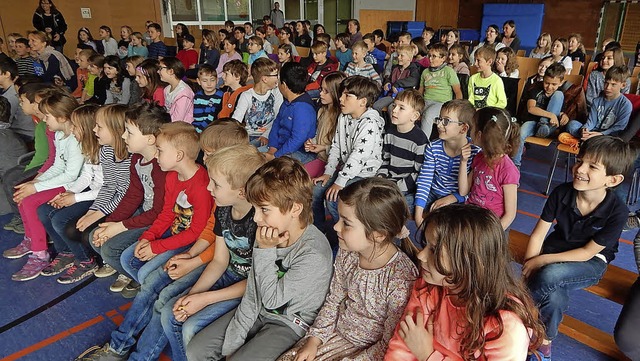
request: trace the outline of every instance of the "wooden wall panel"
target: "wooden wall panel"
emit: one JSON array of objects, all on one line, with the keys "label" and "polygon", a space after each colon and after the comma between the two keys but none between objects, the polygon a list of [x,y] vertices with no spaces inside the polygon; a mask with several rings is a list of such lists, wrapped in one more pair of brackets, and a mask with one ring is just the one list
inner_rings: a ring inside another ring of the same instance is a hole
[{"label": "wooden wall panel", "polygon": [[359,20],[361,27],[361,32],[363,35],[379,28],[386,32],[387,25],[387,21],[413,21],[413,11],[380,10],[361,9],[359,12]]},{"label": "wooden wall panel", "polygon": [[459,0],[418,0],[416,3],[416,21],[425,21],[427,25],[435,29],[436,29],[442,26],[447,26],[456,27],[458,22],[459,10]]}]

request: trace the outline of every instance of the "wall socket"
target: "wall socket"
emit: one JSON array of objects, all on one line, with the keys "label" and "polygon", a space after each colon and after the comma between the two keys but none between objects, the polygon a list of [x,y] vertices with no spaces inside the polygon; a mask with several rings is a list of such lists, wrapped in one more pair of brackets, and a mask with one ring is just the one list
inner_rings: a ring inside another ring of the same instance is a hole
[{"label": "wall socket", "polygon": [[81,8],[81,12],[82,18],[86,19],[90,19],[91,17],[91,9],[89,8]]}]

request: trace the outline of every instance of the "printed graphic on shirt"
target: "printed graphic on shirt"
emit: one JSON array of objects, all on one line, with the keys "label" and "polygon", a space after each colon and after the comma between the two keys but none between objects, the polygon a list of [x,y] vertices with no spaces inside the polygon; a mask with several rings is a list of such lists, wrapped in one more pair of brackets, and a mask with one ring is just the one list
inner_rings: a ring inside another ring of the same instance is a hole
[{"label": "printed graphic on shirt", "polygon": [[487,106],[487,100],[490,93],[491,84],[486,87],[482,87],[475,85],[474,86],[474,97],[475,107],[478,108],[482,108]]},{"label": "printed graphic on shirt", "polygon": [[175,216],[173,223],[171,227],[171,231],[173,235],[177,234],[183,231],[189,227],[192,219],[193,213],[193,206],[188,202],[188,198],[185,192],[183,190],[178,196],[174,205],[173,211]]},{"label": "printed graphic on shirt", "polygon": [[474,179],[473,181],[476,186],[480,186],[484,185],[484,188],[489,192],[477,192],[472,195],[473,199],[473,203],[481,206],[485,206],[487,202],[493,202],[495,196],[494,193],[499,192],[497,188],[493,183],[493,175],[487,173],[483,170],[475,170]]},{"label": "printed graphic on shirt", "polygon": [[229,230],[223,230],[222,234],[230,254],[230,259],[228,268],[237,274],[246,277],[251,270],[252,246],[248,237],[236,236]]},{"label": "printed graphic on shirt", "polygon": [[252,97],[252,103],[248,110],[246,119],[248,128],[253,132],[263,133],[267,130],[267,126],[275,119],[276,115],[274,107],[275,101],[275,97],[272,92],[265,101],[260,101],[254,97]]},{"label": "printed graphic on shirt", "polygon": [[43,76],[45,72],[45,70],[43,64],[37,60],[34,59],[33,64],[35,75],[39,76]]},{"label": "printed graphic on shirt", "polygon": [[616,115],[614,111],[612,111],[612,106],[607,108],[600,104],[597,108],[597,115],[599,120],[599,124],[595,129],[604,130],[609,129],[615,123],[616,119]]}]

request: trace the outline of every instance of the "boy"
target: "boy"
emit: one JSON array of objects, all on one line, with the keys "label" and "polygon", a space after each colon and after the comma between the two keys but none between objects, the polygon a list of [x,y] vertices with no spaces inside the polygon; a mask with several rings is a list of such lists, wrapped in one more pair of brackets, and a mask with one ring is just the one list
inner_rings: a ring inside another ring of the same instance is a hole
[{"label": "boy", "polygon": [[229,118],[234,112],[238,98],[241,94],[252,87],[252,85],[247,85],[248,71],[247,65],[238,59],[227,62],[223,67],[223,71],[221,75],[223,80],[223,87],[221,88],[224,92],[222,103],[223,105],[221,110],[218,115],[221,118]]},{"label": "boy", "polygon": [[[130,169],[130,185],[125,195],[116,208],[90,235],[91,245],[96,252],[100,254],[105,264],[96,273],[97,277],[108,277],[117,271],[119,275],[117,279],[110,287],[111,292],[123,292],[123,296],[129,298],[134,295],[137,289],[137,282],[124,291],[131,281],[121,265],[120,258],[123,251],[134,243],[151,225],[158,216],[163,207],[165,191],[165,183],[166,173],[161,169],[155,156],[156,152],[156,141],[162,125],[171,122],[170,116],[163,107],[156,104],[143,102],[132,107],[126,112],[125,131],[122,136],[128,149],[132,154]],[[64,262],[59,262],[55,267],[64,268]],[[137,214],[139,208],[142,212]]]},{"label": "boy", "polygon": [[188,34],[183,37],[183,49],[178,51],[176,57],[181,61],[184,66],[185,70],[191,69],[195,69],[198,64],[198,52],[194,48],[195,43],[195,39],[193,35]]},{"label": "boy", "polygon": [[10,104],[10,117],[8,123],[10,128],[26,142],[32,142],[34,138],[34,131],[35,125],[31,117],[23,112],[20,106],[20,102],[15,88],[14,83],[18,76],[18,68],[16,63],[11,58],[4,61],[0,60],[0,95],[8,100]]},{"label": "boy", "polygon": [[0,179],[4,176],[5,172],[16,165],[18,158],[27,152],[25,144],[14,132],[9,126],[11,117],[11,105],[8,99],[4,97],[0,97],[0,153],[3,157],[0,157]]},{"label": "boy", "polygon": [[521,160],[524,148],[525,138],[535,135],[535,136],[545,138],[553,134],[558,127],[566,125],[562,123],[561,113],[565,95],[558,89],[563,82],[566,71],[563,65],[559,63],[552,63],[545,71],[542,84],[536,83],[525,95],[525,100],[527,108],[527,114],[524,122],[521,127],[520,134],[521,139],[518,151],[513,158],[514,163],[517,167],[521,167]]},{"label": "boy", "polygon": [[281,44],[278,37],[276,33],[276,26],[273,24],[269,24],[267,25],[266,26],[266,39],[272,46],[277,47]]},{"label": "boy", "polygon": [[236,48],[238,52],[243,53],[248,53],[248,42],[246,38],[245,37],[246,32],[245,28],[241,26],[238,26],[234,28],[232,33],[238,43]]},{"label": "boy", "polygon": [[255,35],[253,32],[253,26],[251,22],[246,22],[244,23],[245,35],[245,39],[249,40],[248,39]]},{"label": "boy", "polygon": [[335,39],[336,53],[336,57],[340,63],[340,71],[344,71],[352,60],[353,59],[349,34],[345,33],[338,33]]},{"label": "boy", "polygon": [[435,34],[435,30],[431,27],[427,27],[423,29],[422,36],[428,48],[429,46],[430,48],[431,42]]},{"label": "boy", "polygon": [[224,23],[225,30],[230,34],[233,34],[235,26],[234,22],[230,20],[226,20]]},{"label": "boy", "polygon": [[248,64],[250,68],[248,72],[251,72],[251,66],[257,59],[262,58],[268,58],[268,56],[263,48],[264,42],[262,38],[254,35],[249,38],[247,47],[249,54],[249,59]]},{"label": "boy", "polygon": [[[397,58],[398,54],[395,50],[394,52],[390,54],[389,58],[385,67],[383,75],[385,77],[389,77],[391,73],[392,67],[397,64]],[[411,45],[412,36],[410,33],[402,31],[398,36],[398,42],[397,46],[404,45]]]},{"label": "boy", "polygon": [[[76,50],[75,61],[78,66],[76,70],[77,86],[72,95],[83,103],[87,99],[92,97],[86,94],[86,89],[90,83],[92,90],[94,83],[95,75],[89,73],[88,67],[89,63],[88,60],[90,56],[96,53],[91,49],[85,49],[77,48]],[[90,94],[93,95],[93,89]]]},{"label": "boy", "polygon": [[382,74],[384,67],[384,62],[387,54],[379,49],[375,45],[375,39],[374,34],[368,33],[363,36],[363,40],[367,48],[367,52],[368,52],[367,56],[373,58],[373,62],[371,63],[375,69],[378,74]]},{"label": "boy", "polygon": [[419,87],[420,81],[420,68],[418,64],[412,61],[414,54],[414,47],[407,45],[401,45],[396,50],[398,62],[393,68],[390,76],[385,79],[383,90],[385,96],[379,99],[374,103],[373,108],[381,112],[383,108],[387,107],[392,104],[395,96],[401,91],[405,89],[414,89]]},{"label": "boy", "polygon": [[305,91],[315,91],[310,94],[313,98],[319,97],[319,91],[324,77],[328,74],[338,70],[339,64],[333,57],[327,57],[328,44],[322,41],[316,41],[311,47],[311,51],[313,58],[313,62],[307,67],[307,74],[309,83],[306,86]]},{"label": "boy", "polygon": [[16,41],[15,49],[17,57],[15,60],[18,66],[18,70],[19,76],[30,75],[35,75],[34,65],[34,61],[38,60],[30,55],[31,52],[29,44],[28,39],[24,38],[17,38]]},{"label": "boy", "polygon": [[462,94],[459,79],[453,68],[449,67],[447,63],[449,52],[446,46],[442,44],[434,44],[429,51],[430,67],[423,71],[421,77],[419,91],[423,95],[425,103],[425,110],[422,117],[422,129],[428,138],[432,134],[434,118],[440,114],[440,109],[444,103],[453,99],[462,99]]},{"label": "boy", "polygon": [[[523,273],[533,298],[540,310],[540,317],[545,325],[546,336],[536,353],[544,360],[551,360],[551,344],[558,333],[558,328],[564,312],[569,306],[569,295],[572,291],[590,286],[599,282],[618,249],[619,238],[627,217],[627,207],[611,190],[623,181],[637,155],[621,139],[608,136],[600,136],[587,139],[581,146],[576,163],[573,167],[573,182],[561,185],[553,190],[546,202],[539,220],[531,234],[525,257]],[[552,232],[545,238],[554,221],[557,222]],[[536,354],[531,357],[536,360]]]},{"label": "boy", "polygon": [[217,118],[222,106],[223,97],[225,93],[222,89],[216,89],[217,80],[217,76],[214,66],[207,64],[202,64],[198,69],[198,75],[197,82],[202,89],[197,91],[194,96],[194,121],[191,123],[199,134],[211,123]]},{"label": "boy", "polygon": [[382,164],[376,175],[384,178],[388,178],[395,182],[405,197],[411,214],[414,207],[414,199],[416,191],[416,180],[423,163],[425,148],[428,143],[428,139],[422,130],[414,124],[420,119],[424,104],[421,94],[417,90],[409,89],[400,92],[393,102],[391,124],[385,133],[383,143]]},{"label": "boy", "polygon": [[305,92],[306,80],[306,71],[301,64],[289,62],[282,65],[279,90],[285,99],[274,122],[268,139],[269,148],[266,155],[267,160],[286,155],[299,160],[303,163],[307,163],[315,158],[315,154],[304,150],[305,141],[314,137],[316,133],[316,120],[317,116],[314,103],[310,96]]},{"label": "boy", "polygon": [[[284,156],[271,161],[259,169],[247,182],[247,198],[255,209],[254,217],[258,226],[256,237],[257,246],[253,252],[253,266],[249,274],[246,292],[236,312],[229,312],[205,328],[189,343],[187,353],[189,359],[197,360],[209,358],[220,360],[225,355],[233,354],[235,358],[246,360],[269,359],[273,360],[296,343],[304,335],[316,316],[327,293],[332,272],[332,253],[326,238],[312,223],[310,204],[312,184],[302,164]],[[277,289],[289,291],[284,293],[276,292]]]},{"label": "boy", "polygon": [[381,157],[385,122],[378,112],[371,108],[373,102],[380,93],[380,88],[376,82],[361,76],[351,76],[342,82],[339,89],[341,110],[333,143],[330,149],[328,161],[323,175],[313,179],[314,187],[312,208],[314,212],[314,223],[319,229],[324,230],[325,213],[324,200],[328,200],[328,209],[335,223],[338,219],[337,204],[338,192],[346,186],[360,179],[374,176],[382,163]]},{"label": "boy", "polygon": [[162,28],[158,23],[153,23],[148,25],[147,29],[151,41],[148,45],[148,58],[160,60],[166,56],[167,56],[167,49],[166,45],[162,42],[161,38],[161,34]]},{"label": "boy", "polygon": [[381,80],[380,76],[373,66],[365,61],[366,56],[368,51],[367,45],[362,41],[357,41],[352,46],[352,54],[353,62],[349,63],[345,71],[347,76],[359,75],[372,80],[376,82],[381,85],[382,80]]},{"label": "boy", "polygon": [[626,97],[621,94],[621,90],[626,84],[629,74],[626,66],[613,66],[606,71],[603,93],[593,100],[589,113],[587,121],[584,125],[576,120],[571,120],[567,125],[567,132],[579,139],[584,140],[600,135],[609,135],[616,136],[626,129],[632,110],[632,104]]},{"label": "boy", "polygon": [[[446,102],[441,108],[440,116],[435,119],[439,138],[426,147],[424,154],[424,161],[417,179],[417,187],[415,201],[415,214],[414,218],[417,224],[421,224],[425,212],[453,203],[462,203],[466,200],[458,192],[458,179],[460,163],[460,156],[463,146],[471,143],[471,138],[467,136],[472,126],[475,109],[467,100],[458,99]],[[471,161],[480,150],[479,146],[472,144],[470,159]],[[466,175],[471,169],[471,163],[467,162]]]},{"label": "boy", "polygon": [[387,56],[388,56],[387,52],[387,48],[385,44],[382,42],[384,38],[384,33],[381,29],[377,29],[372,32],[374,39],[375,47],[381,51]]},{"label": "boy", "polygon": [[475,65],[478,69],[478,72],[470,77],[468,87],[469,101],[473,104],[476,109],[491,106],[499,108],[505,108],[507,104],[507,100],[502,79],[498,75],[493,72],[492,68],[496,55],[496,51],[488,47],[481,47],[476,52],[475,61]]},{"label": "boy", "polygon": [[263,146],[267,144],[271,128],[283,102],[283,97],[278,88],[279,78],[278,66],[273,60],[266,58],[259,58],[253,65],[251,71],[255,83],[252,88],[245,91],[240,95],[234,112],[232,117],[240,122],[244,122],[252,144],[258,147]]}]

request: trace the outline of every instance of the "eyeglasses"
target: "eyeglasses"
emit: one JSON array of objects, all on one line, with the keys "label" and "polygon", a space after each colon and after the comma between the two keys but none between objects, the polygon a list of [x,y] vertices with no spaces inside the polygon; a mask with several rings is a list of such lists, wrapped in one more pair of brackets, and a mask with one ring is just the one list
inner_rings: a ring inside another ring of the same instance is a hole
[{"label": "eyeglasses", "polygon": [[267,74],[263,76],[275,77],[279,77],[279,73],[275,73],[277,74]]},{"label": "eyeglasses", "polygon": [[168,67],[166,66],[160,66],[158,70],[158,72],[159,72],[164,69],[168,69]]},{"label": "eyeglasses", "polygon": [[434,121],[437,124],[441,124],[445,127],[446,127],[451,123],[455,123],[459,125],[465,124],[463,122],[451,120],[450,118],[442,117],[436,117],[435,116]]}]

